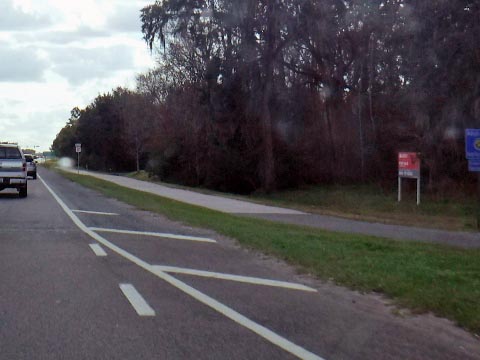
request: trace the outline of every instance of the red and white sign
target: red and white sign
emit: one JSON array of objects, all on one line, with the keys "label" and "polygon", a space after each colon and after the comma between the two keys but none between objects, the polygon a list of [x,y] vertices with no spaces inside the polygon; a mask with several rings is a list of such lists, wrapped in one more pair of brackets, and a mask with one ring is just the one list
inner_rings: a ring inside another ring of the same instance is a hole
[{"label": "red and white sign", "polygon": [[398,152],[398,169],[399,171],[398,175],[399,177],[416,178],[420,178],[420,160],[417,153],[413,152]]}]

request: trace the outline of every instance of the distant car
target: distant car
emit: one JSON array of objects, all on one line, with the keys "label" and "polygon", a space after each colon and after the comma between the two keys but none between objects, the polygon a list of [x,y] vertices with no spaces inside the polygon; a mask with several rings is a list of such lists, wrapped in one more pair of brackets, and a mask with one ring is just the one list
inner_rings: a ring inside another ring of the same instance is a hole
[{"label": "distant car", "polygon": [[34,156],[29,154],[24,154],[27,165],[27,176],[32,176],[34,180],[35,179],[37,178],[37,167]]},{"label": "distant car", "polygon": [[0,143],[0,191],[6,188],[16,188],[21,198],[27,197],[27,164],[24,156],[18,145],[14,144],[6,144]]}]

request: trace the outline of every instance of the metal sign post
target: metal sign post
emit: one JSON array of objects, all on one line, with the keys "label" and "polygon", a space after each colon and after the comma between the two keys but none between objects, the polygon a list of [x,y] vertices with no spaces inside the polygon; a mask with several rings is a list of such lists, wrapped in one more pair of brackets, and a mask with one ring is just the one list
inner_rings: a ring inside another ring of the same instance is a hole
[{"label": "metal sign post", "polygon": [[77,174],[79,174],[79,159],[81,151],[81,143],[77,143],[75,144],[75,148],[77,155]]},{"label": "metal sign post", "polygon": [[418,206],[420,203],[420,160],[417,153],[411,152],[399,152],[398,155],[398,202],[402,201],[401,200],[401,183],[402,178],[409,178],[416,179],[417,185],[417,189],[416,202]]},{"label": "metal sign post", "polygon": [[480,129],[465,129],[465,149],[466,157],[468,160],[468,170],[471,172],[477,172],[477,208],[476,212],[477,226],[478,231],[480,228]]}]

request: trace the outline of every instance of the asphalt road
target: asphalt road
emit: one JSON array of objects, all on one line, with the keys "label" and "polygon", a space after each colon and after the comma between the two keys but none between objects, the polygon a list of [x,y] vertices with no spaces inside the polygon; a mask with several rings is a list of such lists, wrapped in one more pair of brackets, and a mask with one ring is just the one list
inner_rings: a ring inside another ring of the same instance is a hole
[{"label": "asphalt road", "polygon": [[[480,248],[480,235],[476,232],[447,231],[443,230],[361,221],[325,215],[306,213],[291,209],[264,205],[215,195],[204,194],[185,189],[172,188],[161,184],[138,180],[123,176],[114,175],[97,172],[80,170],[80,174],[91,176],[123,186],[183,202],[219,211],[237,215],[261,218],[274,221],[319,228],[332,231],[370,235],[405,241],[412,241],[436,243],[465,248]],[[62,170],[76,173],[76,169],[64,168]]]},{"label": "asphalt road", "polygon": [[[357,359],[480,359],[480,341],[446,320],[427,315],[417,316],[398,316],[386,300],[374,295],[364,295],[318,281],[306,275],[298,275],[295,270],[281,262],[241,248],[232,241],[209,231],[187,227],[158,215],[138,210],[73,183],[54,173],[40,169],[40,179],[29,181],[29,197],[20,200],[14,192],[0,192],[0,359],[292,359],[296,358]],[[104,251],[106,256],[97,256],[94,251]]]}]

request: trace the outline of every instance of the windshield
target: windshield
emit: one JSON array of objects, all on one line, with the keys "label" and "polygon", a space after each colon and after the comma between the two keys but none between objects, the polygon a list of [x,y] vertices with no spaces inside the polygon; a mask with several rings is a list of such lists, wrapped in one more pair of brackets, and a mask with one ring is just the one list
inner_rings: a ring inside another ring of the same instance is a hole
[{"label": "windshield", "polygon": [[61,359],[257,359],[480,360],[480,215],[480,0],[0,0],[0,360]]},{"label": "windshield", "polygon": [[7,147],[0,147],[0,159],[22,159],[21,153],[20,152],[17,148]]}]

